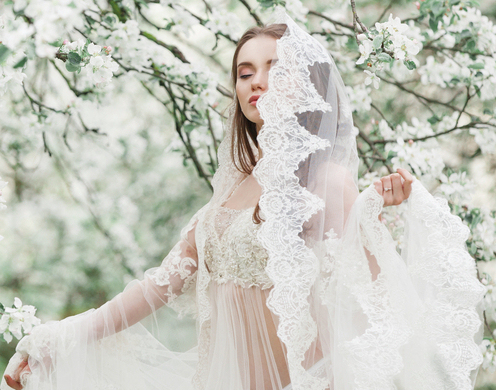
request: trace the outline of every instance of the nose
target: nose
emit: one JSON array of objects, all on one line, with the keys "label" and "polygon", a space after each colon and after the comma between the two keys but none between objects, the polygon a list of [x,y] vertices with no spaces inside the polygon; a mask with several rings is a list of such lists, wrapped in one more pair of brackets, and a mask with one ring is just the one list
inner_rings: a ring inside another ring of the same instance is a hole
[{"label": "nose", "polygon": [[267,89],[268,79],[268,72],[264,71],[259,71],[253,76],[251,86],[253,91],[258,90],[256,89],[265,90]]}]

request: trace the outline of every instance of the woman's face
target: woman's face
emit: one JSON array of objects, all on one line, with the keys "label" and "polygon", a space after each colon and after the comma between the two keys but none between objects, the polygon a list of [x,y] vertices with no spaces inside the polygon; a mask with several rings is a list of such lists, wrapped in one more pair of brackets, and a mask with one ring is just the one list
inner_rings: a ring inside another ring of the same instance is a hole
[{"label": "woman's face", "polygon": [[255,123],[258,132],[263,124],[263,122],[256,106],[256,102],[258,97],[267,91],[268,73],[273,60],[277,59],[276,52],[276,39],[269,36],[262,35],[251,39],[244,44],[238,53],[237,68],[236,93],[240,103],[241,110],[248,120]]}]

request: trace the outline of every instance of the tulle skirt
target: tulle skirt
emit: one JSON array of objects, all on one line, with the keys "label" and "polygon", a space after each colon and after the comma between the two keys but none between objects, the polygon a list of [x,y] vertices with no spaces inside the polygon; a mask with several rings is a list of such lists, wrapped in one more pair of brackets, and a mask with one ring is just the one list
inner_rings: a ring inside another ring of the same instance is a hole
[{"label": "tulle skirt", "polygon": [[[207,390],[291,390],[285,346],[277,336],[277,318],[269,309],[266,304],[270,290],[257,287],[242,287],[231,281],[220,285],[212,281],[208,288],[212,307],[208,335],[200,333],[199,337],[205,337],[209,340],[207,354],[200,355],[197,346],[186,352],[175,352],[168,349],[142,324],[138,323],[122,331],[98,340],[92,340],[91,321],[84,321],[94,310],[57,322],[50,322],[38,328],[36,337],[25,341],[32,344],[22,346],[31,352],[29,360],[32,372],[25,386],[25,390],[85,390],[89,389],[102,390],[191,390],[201,388]],[[320,350],[315,343],[307,354],[304,367],[315,376],[324,376],[329,369],[324,363]],[[5,373],[12,373],[21,358],[19,353],[10,363]],[[206,368],[206,375],[199,379],[194,376],[200,364]],[[3,381],[0,390],[11,390]],[[160,329],[160,333],[174,332],[174,329]]]}]

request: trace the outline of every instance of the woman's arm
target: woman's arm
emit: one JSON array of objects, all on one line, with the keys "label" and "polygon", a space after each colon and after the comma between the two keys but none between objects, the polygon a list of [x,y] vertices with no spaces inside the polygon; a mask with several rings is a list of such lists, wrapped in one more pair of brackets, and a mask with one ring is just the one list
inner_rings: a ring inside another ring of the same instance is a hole
[{"label": "woman's arm", "polygon": [[42,376],[51,375],[52,365],[74,347],[81,349],[80,355],[85,356],[90,347],[97,341],[117,333],[134,325],[166,304],[170,304],[188,288],[193,288],[196,276],[198,259],[195,242],[195,224],[192,228],[183,230],[181,239],[165,258],[159,267],[147,270],[142,280],[133,282],[121,293],[99,308],[60,321],[48,323],[33,329],[33,333],[19,342],[17,349],[18,353],[14,357],[12,363],[15,368],[10,374],[4,376],[7,385],[17,390],[22,389],[22,378],[32,371],[43,372]]}]

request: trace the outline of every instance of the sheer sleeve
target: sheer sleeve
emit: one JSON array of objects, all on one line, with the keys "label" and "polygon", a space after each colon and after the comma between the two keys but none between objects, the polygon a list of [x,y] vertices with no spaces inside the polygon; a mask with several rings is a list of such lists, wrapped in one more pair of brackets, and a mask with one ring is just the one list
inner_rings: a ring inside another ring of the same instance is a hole
[{"label": "sheer sleeve", "polygon": [[[20,358],[27,359],[32,372],[28,377],[25,389],[124,389],[165,389],[160,383],[171,376],[177,379],[167,380],[175,388],[189,388],[189,377],[193,374],[196,354],[178,354],[168,350],[139,322],[152,314],[157,325],[156,311],[165,305],[171,306],[181,314],[191,313],[195,311],[194,293],[198,259],[196,250],[195,237],[196,221],[182,230],[181,238],[159,266],[146,271],[142,280],[136,280],[128,284],[124,291],[100,307],[60,321],[53,321],[34,328],[33,332],[19,342],[16,353],[5,372],[10,374],[17,366]],[[3,380],[0,389],[5,390],[10,389]]]}]

